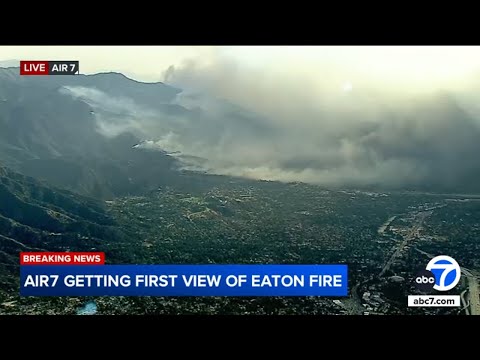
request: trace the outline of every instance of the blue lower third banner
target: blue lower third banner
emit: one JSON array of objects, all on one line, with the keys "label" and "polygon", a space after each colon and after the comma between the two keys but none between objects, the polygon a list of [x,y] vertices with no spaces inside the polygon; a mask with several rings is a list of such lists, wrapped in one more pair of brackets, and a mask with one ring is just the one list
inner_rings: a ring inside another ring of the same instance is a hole
[{"label": "blue lower third banner", "polygon": [[348,265],[114,265],[70,266],[27,265],[21,267],[21,277],[20,296],[27,296],[348,296]]}]

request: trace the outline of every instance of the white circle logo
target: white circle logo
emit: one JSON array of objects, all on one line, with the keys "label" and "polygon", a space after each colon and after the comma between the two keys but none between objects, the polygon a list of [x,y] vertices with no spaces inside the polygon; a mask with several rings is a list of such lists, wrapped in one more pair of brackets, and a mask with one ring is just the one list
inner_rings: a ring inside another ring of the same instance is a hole
[{"label": "white circle logo", "polygon": [[430,271],[434,274],[435,278],[435,285],[432,287],[436,290],[441,291],[446,291],[450,290],[456,286],[460,280],[461,276],[461,270],[459,265],[454,259],[446,255],[443,255],[432,258],[425,268]]}]

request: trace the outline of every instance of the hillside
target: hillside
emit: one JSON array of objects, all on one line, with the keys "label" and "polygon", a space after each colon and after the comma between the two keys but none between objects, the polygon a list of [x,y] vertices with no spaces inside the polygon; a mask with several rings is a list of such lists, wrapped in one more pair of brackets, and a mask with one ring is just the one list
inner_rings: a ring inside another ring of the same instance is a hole
[{"label": "hillside", "polygon": [[105,211],[102,204],[89,198],[83,197],[67,191],[54,188],[31,178],[16,173],[4,167],[0,167],[0,300],[18,294],[19,251],[107,251],[109,261],[135,262],[127,249],[128,243],[128,238],[118,227],[115,222]]},{"label": "hillside", "polygon": [[90,105],[82,99],[73,97],[59,90],[71,84],[78,86],[92,86],[96,89],[107,89],[117,95],[132,96],[141,103],[158,104],[160,99],[167,101],[178,91],[163,84],[141,84],[115,73],[86,76],[35,78],[19,77],[14,68],[0,69],[0,161],[14,170],[33,177],[47,181],[52,185],[68,189],[83,195],[87,195],[102,199],[118,195],[133,194],[145,190],[150,183],[154,187],[159,183],[172,180],[175,175],[175,159],[161,152],[153,152],[132,148],[141,140],[129,132],[122,132],[115,136],[105,137],[99,131],[95,113]]}]

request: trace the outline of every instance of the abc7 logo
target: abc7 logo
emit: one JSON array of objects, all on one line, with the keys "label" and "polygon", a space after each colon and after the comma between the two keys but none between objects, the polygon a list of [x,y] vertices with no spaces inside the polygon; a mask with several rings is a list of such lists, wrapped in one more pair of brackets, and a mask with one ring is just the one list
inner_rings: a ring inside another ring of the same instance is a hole
[{"label": "abc7 logo", "polygon": [[459,265],[453,258],[443,255],[442,256],[438,256],[430,260],[425,269],[418,272],[414,279],[414,284],[421,292],[429,292],[433,289],[439,291],[447,291],[453,289],[459,282],[461,275],[461,270]]}]

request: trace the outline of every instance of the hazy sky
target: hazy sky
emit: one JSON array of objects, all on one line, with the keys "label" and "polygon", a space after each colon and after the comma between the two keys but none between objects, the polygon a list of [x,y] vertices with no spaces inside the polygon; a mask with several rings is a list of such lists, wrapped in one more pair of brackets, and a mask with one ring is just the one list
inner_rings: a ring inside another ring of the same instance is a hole
[{"label": "hazy sky", "polygon": [[446,86],[463,86],[470,76],[480,70],[480,47],[375,46],[356,47],[334,46],[233,46],[213,47],[197,46],[193,47],[185,46],[30,46],[2,46],[0,50],[0,60],[21,59],[79,59],[82,73],[91,73],[103,71],[118,71],[127,73],[139,80],[148,81],[162,80],[162,73],[170,65],[180,66],[189,59],[204,67],[219,61],[227,61],[243,67],[256,68],[275,76],[307,76],[321,83],[329,82],[332,88],[342,89],[346,83],[352,83],[352,88],[356,85],[386,86],[393,89],[417,87],[423,89]]}]

